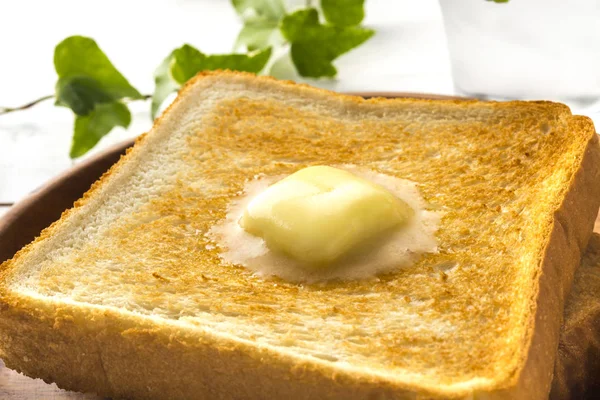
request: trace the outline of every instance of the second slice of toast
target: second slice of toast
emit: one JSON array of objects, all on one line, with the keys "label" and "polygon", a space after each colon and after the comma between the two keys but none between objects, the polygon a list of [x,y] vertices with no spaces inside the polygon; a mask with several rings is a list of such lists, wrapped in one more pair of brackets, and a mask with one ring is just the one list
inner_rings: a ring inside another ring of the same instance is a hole
[{"label": "second slice of toast", "polygon": [[550,400],[573,399],[592,399],[597,398],[600,391],[600,233],[594,233],[583,256],[581,265],[576,272],[572,291],[568,298],[565,309],[565,319],[562,327]]},{"label": "second slice of toast", "polygon": [[[545,102],[507,102],[404,100],[365,100],[246,74],[214,73],[200,75],[187,85],[150,132],[77,203],[37,239],[0,267],[0,355],[9,367],[73,390],[93,391],[106,396],[130,398],[477,398],[546,399],[549,392],[563,308],[580,255],[588,240],[600,199],[600,148],[590,119],[572,115],[566,106]],[[225,264],[205,234],[225,217],[229,205],[253,176],[290,174],[308,165],[352,164],[415,182],[430,208],[444,213],[438,232],[439,253],[423,255],[415,264],[373,279],[310,285],[257,277],[244,267]]]}]

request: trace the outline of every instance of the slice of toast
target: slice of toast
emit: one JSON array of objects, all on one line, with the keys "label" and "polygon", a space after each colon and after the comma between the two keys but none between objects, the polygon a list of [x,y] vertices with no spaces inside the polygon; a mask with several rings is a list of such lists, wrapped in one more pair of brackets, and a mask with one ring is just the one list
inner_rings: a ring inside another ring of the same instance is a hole
[{"label": "slice of toast", "polygon": [[590,241],[574,279],[573,288],[566,303],[564,323],[561,330],[559,346],[551,395],[551,400],[570,399],[596,399],[600,391],[600,234],[595,232]]},{"label": "slice of toast", "polygon": [[[70,389],[128,398],[467,398],[545,399],[549,393],[565,299],[600,203],[600,148],[590,119],[572,115],[566,106],[547,102],[506,102],[361,99],[247,74],[205,73],[192,80],[146,136],[79,201],[37,239],[0,267],[0,355],[9,367]],[[246,181],[259,174],[282,175],[314,164],[352,164],[415,182],[430,208],[445,213],[436,235],[440,252],[423,256],[413,265],[373,279],[306,285],[259,277],[241,266],[225,265],[205,234],[225,217],[229,204],[240,195]]]}]

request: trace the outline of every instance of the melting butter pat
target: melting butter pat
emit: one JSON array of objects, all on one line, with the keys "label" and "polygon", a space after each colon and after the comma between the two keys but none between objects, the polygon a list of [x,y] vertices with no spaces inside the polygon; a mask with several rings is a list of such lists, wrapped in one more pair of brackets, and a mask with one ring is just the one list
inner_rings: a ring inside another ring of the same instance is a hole
[{"label": "melting butter pat", "polygon": [[240,220],[240,226],[250,234],[263,238],[270,250],[283,253],[306,264],[308,267],[321,268],[331,264],[353,250],[407,221],[413,213],[412,209],[404,202],[382,187],[341,169],[325,166],[313,166],[301,170],[268,187],[265,191],[256,196],[247,206]]}]

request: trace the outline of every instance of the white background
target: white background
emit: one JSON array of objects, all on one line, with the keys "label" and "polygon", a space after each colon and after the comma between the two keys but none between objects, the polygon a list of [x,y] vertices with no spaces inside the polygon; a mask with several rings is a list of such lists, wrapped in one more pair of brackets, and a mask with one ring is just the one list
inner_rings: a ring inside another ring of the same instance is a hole
[{"label": "white background", "polygon": [[[96,2],[69,0],[21,0],[1,3],[0,11],[0,106],[19,105],[52,92],[56,78],[52,62],[54,46],[67,36],[78,34],[93,37],[119,70],[144,94],[153,92],[153,70],[171,50],[188,42],[206,53],[230,53],[241,24],[228,0],[177,0],[173,1],[111,0]],[[317,81],[313,84],[340,91],[402,91],[453,94],[449,59],[440,8],[437,0],[367,0],[365,25],[376,30],[376,35],[362,46],[335,61],[340,75],[335,81]],[[72,165],[68,155],[72,132],[73,116],[70,110],[53,106],[50,100],[26,111],[0,116],[0,203],[14,203],[49,179]],[[134,119],[128,131],[118,128],[100,142],[92,154],[112,144],[137,135],[150,128],[149,101],[131,104]],[[484,0],[458,0],[463,2]]]}]

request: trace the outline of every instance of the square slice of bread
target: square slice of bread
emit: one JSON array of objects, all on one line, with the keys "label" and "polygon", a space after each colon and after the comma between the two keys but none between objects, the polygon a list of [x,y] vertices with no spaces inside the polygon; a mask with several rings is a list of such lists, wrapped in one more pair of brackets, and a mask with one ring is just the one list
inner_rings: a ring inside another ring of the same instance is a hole
[{"label": "square slice of bread", "polygon": [[[572,115],[566,106],[548,102],[505,102],[362,99],[253,75],[221,72],[200,74],[181,90],[179,96],[148,133],[59,220],[0,268],[0,355],[9,367],[73,390],[90,391],[117,398],[188,399],[239,398],[467,398],[546,399],[549,393],[565,300],[600,203],[600,147],[590,119]],[[414,265],[369,280],[303,285],[275,279],[262,279],[243,267],[225,264],[205,234],[225,217],[229,205],[253,176],[290,174],[306,166],[352,164],[415,182],[429,207],[444,213],[438,232],[439,253],[422,255]]]}]

